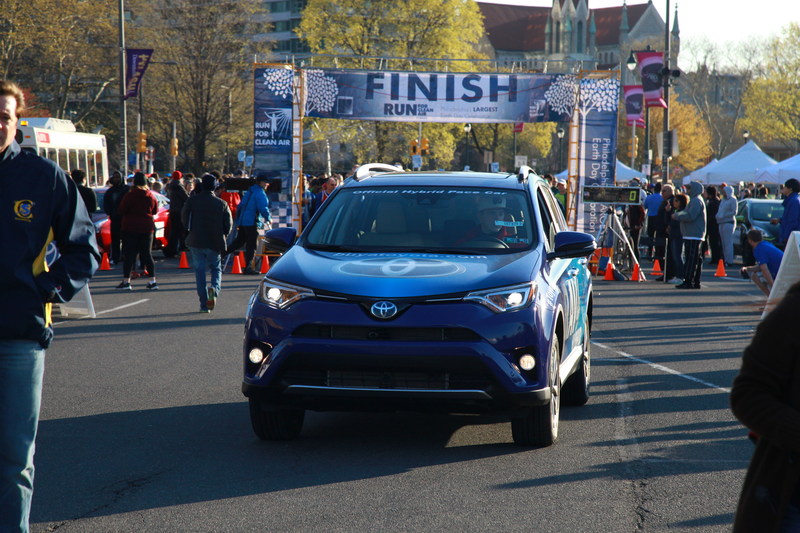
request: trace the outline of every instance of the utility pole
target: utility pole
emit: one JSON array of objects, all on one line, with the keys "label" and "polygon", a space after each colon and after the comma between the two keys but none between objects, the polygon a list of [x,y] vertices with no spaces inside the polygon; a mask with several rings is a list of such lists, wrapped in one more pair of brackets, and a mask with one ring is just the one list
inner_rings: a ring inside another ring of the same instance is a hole
[{"label": "utility pole", "polygon": [[120,116],[121,121],[120,128],[120,169],[123,175],[123,181],[128,174],[127,151],[127,120],[126,97],[126,51],[124,27],[124,0],[119,0],[119,54]]}]

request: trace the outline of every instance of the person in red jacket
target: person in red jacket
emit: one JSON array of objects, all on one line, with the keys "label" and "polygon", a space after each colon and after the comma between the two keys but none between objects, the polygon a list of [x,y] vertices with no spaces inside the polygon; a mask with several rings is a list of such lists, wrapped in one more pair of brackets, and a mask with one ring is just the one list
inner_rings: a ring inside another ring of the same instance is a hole
[{"label": "person in red jacket", "polygon": [[123,198],[119,208],[119,213],[122,217],[121,229],[122,233],[123,280],[116,288],[124,290],[131,290],[131,273],[138,254],[151,278],[147,285],[147,289],[154,290],[159,289],[156,280],[154,263],[151,251],[153,242],[155,225],[154,218],[158,211],[158,201],[147,185],[146,175],[141,172],[136,172],[133,179],[133,185],[130,190]]}]

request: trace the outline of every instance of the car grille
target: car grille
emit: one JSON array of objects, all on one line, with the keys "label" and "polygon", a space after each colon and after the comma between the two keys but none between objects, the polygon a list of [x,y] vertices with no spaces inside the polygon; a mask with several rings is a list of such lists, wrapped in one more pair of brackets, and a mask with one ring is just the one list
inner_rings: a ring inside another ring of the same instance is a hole
[{"label": "car grille", "polygon": [[404,328],[325,325],[307,324],[296,329],[293,333],[294,337],[324,339],[384,341],[430,342],[479,341],[480,337],[473,331],[463,328]]},{"label": "car grille", "polygon": [[488,390],[492,388],[492,383],[484,376],[442,372],[359,371],[355,370],[340,371],[336,370],[321,371],[301,370],[293,370],[284,372],[281,380],[284,386],[299,385],[340,388],[355,388],[409,390]]}]

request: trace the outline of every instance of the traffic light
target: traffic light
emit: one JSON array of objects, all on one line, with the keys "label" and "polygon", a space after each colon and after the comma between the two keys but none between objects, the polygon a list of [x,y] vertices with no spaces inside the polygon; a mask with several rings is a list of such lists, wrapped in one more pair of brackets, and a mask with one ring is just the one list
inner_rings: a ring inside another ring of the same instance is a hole
[{"label": "traffic light", "polygon": [[145,153],[147,149],[147,135],[144,131],[140,131],[137,135],[137,146],[136,153]]},{"label": "traffic light", "polygon": [[429,154],[429,140],[426,138],[422,138],[421,141],[420,147],[421,151],[421,155],[426,156]]},{"label": "traffic light", "polygon": [[176,138],[172,138],[170,144],[170,154],[173,158],[178,156],[178,139]]},{"label": "traffic light", "polygon": [[638,137],[634,136],[632,137],[633,145],[633,152],[634,158],[638,153]]},{"label": "traffic light", "polygon": [[416,138],[410,143],[410,153],[412,156],[417,155],[419,155],[419,144]]}]

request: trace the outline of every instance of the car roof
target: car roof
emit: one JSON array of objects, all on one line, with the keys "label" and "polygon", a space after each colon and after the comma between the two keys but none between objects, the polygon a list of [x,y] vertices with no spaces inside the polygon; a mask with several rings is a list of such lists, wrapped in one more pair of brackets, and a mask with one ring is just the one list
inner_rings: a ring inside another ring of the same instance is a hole
[{"label": "car roof", "polygon": [[[344,188],[354,188],[382,186],[434,186],[490,188],[522,189],[523,187],[518,175],[506,173],[433,171],[419,171],[415,172],[384,172],[374,173],[366,177],[356,178],[352,177],[347,179],[344,184]],[[542,179],[533,174],[529,174],[530,179]]]}]

